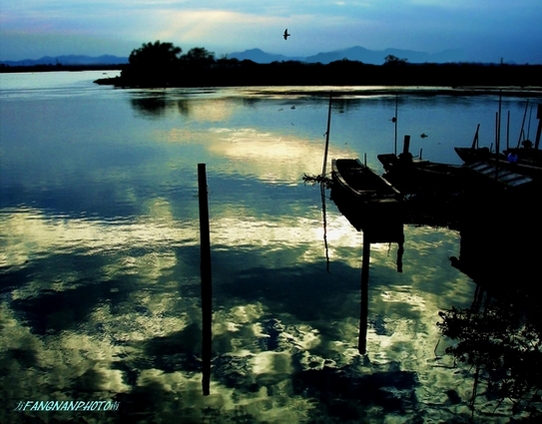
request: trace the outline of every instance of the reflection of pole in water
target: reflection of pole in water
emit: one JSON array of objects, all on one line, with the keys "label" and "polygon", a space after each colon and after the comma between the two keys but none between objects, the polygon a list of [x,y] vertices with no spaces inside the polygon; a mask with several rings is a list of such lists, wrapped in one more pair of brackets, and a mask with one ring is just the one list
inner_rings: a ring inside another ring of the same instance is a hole
[{"label": "reflection of pole in water", "polygon": [[212,343],[212,283],[211,262],[209,217],[206,176],[205,164],[198,164],[198,187],[199,207],[200,229],[201,269],[201,296],[202,318],[202,359],[203,365],[202,388],[204,395],[210,395],[210,378]]},{"label": "reflection of pole in water", "polygon": [[363,236],[363,248],[362,261],[361,284],[361,299],[359,331],[358,348],[360,354],[366,354],[368,315],[368,287],[369,273],[370,251],[370,244],[368,235],[364,231]]},{"label": "reflection of pole in water", "polygon": [[326,271],[329,272],[329,267],[330,263],[329,256],[329,251],[327,237],[327,217],[326,213],[325,190],[325,182],[322,181],[320,184],[322,204],[323,224],[323,233],[325,250],[326,260]]},{"label": "reflection of pole in water", "polygon": [[397,272],[402,273],[403,269],[403,264],[402,260],[404,252],[404,236],[403,239],[398,242],[397,261]]}]

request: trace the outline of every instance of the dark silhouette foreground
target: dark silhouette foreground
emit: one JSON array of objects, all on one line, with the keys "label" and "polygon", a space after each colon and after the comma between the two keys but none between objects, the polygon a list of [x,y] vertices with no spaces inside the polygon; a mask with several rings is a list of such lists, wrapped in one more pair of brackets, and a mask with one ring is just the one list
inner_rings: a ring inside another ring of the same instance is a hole
[{"label": "dark silhouette foreground", "polygon": [[259,64],[249,60],[241,61],[225,57],[216,59],[212,53],[201,47],[192,49],[182,56],[182,50],[170,43],[157,42],[145,44],[131,53],[128,65],[123,68],[120,77],[97,80],[97,84],[108,84],[120,87],[191,87],[214,86],[308,85],[312,86],[327,85],[439,86],[444,87],[472,86],[493,87],[522,87],[541,86],[539,77],[542,73],[542,65],[524,65],[459,63],[437,64],[432,63],[418,64],[409,64],[406,59],[400,59],[391,55],[386,57],[383,65],[371,65],[345,59],[327,64],[312,64],[296,61],[274,62],[270,64]]}]

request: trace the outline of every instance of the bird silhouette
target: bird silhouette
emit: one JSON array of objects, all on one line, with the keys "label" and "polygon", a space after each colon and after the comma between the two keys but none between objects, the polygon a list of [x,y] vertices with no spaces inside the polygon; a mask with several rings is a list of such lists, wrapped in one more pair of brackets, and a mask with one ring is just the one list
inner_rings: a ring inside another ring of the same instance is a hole
[{"label": "bird silhouette", "polygon": [[291,36],[292,35],[288,33],[288,29],[285,29],[283,35],[283,37],[286,41],[290,35]]}]

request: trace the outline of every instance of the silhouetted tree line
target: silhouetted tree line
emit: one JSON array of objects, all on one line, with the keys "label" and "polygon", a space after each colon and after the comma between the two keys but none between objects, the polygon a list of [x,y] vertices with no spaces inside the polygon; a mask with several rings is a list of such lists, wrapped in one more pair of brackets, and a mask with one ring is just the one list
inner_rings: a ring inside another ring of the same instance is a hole
[{"label": "silhouetted tree line", "polygon": [[[96,80],[100,84],[109,84],[122,87],[134,87],[141,86],[154,87],[177,86],[183,87],[204,86],[290,85],[392,85],[425,86],[513,86],[517,87],[540,86],[541,65],[480,64],[476,63],[452,63],[438,64],[434,63],[412,64],[407,61],[389,54],[382,65],[373,65],[345,59],[326,64],[295,61],[274,62],[270,64],[259,64],[249,60],[241,61],[224,57],[217,59],[214,54],[201,47],[193,48],[183,55],[182,49],[168,42],[155,41],[143,44],[140,48],[134,49],[129,56],[129,64],[122,66],[121,77]],[[56,66],[51,66],[46,70],[54,70]]]},{"label": "silhouetted tree line", "polygon": [[153,86],[159,87],[171,85],[184,86],[183,80],[188,81],[192,80],[201,73],[208,74],[210,69],[215,69],[217,61],[215,59],[214,54],[201,47],[193,48],[183,55],[181,48],[167,42],[156,41],[152,43],[145,43],[139,48],[132,51],[129,57],[129,64],[122,70],[120,78],[122,85]]}]

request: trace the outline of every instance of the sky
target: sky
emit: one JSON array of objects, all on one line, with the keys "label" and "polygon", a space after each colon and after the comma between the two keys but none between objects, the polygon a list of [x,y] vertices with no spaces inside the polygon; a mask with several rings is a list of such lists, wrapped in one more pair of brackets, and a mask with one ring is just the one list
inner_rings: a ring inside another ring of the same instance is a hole
[{"label": "sky", "polygon": [[[185,52],[194,47],[203,47],[221,57],[230,53],[259,48],[269,53],[303,57],[325,52],[360,46],[373,50],[393,48],[435,53],[450,49],[461,50],[466,61],[499,62],[542,63],[542,0],[255,0],[0,0],[0,60],[19,60],[73,54],[96,56],[108,54],[126,57],[144,43],[158,40],[175,44]],[[286,41],[281,37],[286,27],[292,36]]]}]

